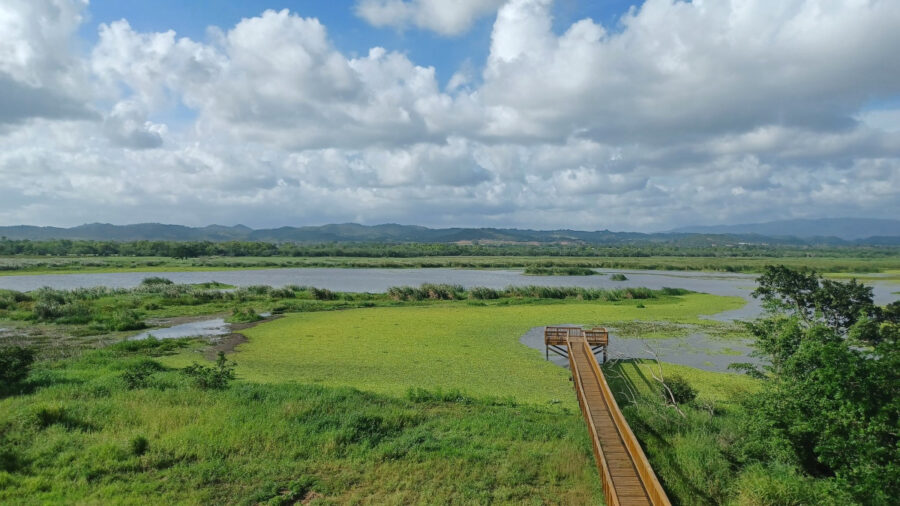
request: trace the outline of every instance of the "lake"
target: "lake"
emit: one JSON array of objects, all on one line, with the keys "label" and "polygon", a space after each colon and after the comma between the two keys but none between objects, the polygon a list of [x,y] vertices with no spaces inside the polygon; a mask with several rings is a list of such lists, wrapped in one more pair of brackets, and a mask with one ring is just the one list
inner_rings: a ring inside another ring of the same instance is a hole
[{"label": "lake", "polygon": [[[599,269],[600,274],[593,276],[527,276],[520,270],[481,270],[441,268],[393,269],[295,268],[180,272],[153,272],[91,273],[0,276],[0,288],[22,291],[28,291],[47,286],[59,289],[69,289],[98,286],[121,288],[136,287],[145,277],[156,276],[167,278],[177,283],[189,284],[216,281],[237,286],[268,285],[277,287],[291,284],[311,286],[337,291],[382,293],[392,286],[418,286],[424,283],[438,283],[457,284],[470,288],[478,286],[499,289],[509,286],[537,285],[544,286],[572,286],[590,288],[605,288],[644,287],[655,289],[666,287],[681,288],[718,295],[743,297],[749,303],[742,308],[709,316],[717,320],[727,320],[753,318],[761,313],[760,303],[749,295],[754,288],[756,275],[749,274],[678,271]],[[899,298],[893,292],[900,290],[900,284],[889,282],[872,283],[876,304],[886,304]],[[613,281],[608,278],[613,273],[626,274],[628,281]]]}]

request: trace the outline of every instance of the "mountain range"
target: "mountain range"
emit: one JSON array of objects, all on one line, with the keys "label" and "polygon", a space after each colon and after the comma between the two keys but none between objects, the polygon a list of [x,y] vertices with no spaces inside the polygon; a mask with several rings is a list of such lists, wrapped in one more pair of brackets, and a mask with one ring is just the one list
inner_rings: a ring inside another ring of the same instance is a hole
[{"label": "mountain range", "polygon": [[541,230],[498,228],[433,228],[411,225],[387,224],[369,226],[352,223],[266,229],[252,229],[243,225],[229,226],[213,225],[201,227],[151,223],[120,225],[96,223],[67,228],[28,226],[0,226],[0,236],[12,239],[46,240],[51,239],[133,241],[140,240],[203,241],[327,242],[372,242],[467,243],[473,242],[502,243],[545,243],[620,244],[676,243],[681,245],[700,246],[742,242],[757,244],[824,244],[829,245],[862,244],[900,245],[900,220],[842,218],[818,220],[792,220],[755,224],[705,227],[687,227],[660,233],[560,230]]},{"label": "mountain range", "polygon": [[846,218],[829,218],[827,219],[801,219],[774,221],[762,223],[730,225],[680,227],[669,232],[676,233],[727,234],[754,234],[766,236],[789,236],[801,238],[822,237],[835,237],[847,240],[855,240],[873,237],[885,237],[900,236],[900,220],[892,219]]}]

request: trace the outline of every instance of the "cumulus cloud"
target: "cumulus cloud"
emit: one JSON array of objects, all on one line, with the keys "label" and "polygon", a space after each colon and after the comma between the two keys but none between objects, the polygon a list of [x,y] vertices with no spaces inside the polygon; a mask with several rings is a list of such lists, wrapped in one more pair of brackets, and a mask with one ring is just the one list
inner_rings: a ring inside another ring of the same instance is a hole
[{"label": "cumulus cloud", "polygon": [[86,2],[62,0],[33,2],[28,0],[10,0],[0,5],[0,90],[0,129],[4,124],[17,123],[33,118],[73,118],[96,119],[96,113],[88,104],[89,99],[82,62],[72,53],[69,42],[80,23]]},{"label": "cumulus cloud", "polygon": [[433,31],[444,36],[458,35],[468,30],[477,19],[495,13],[505,0],[458,0],[454,1],[436,0],[358,0],[355,9],[357,15],[372,25],[378,27],[392,27],[398,29],[404,29],[411,26]]},{"label": "cumulus cloud", "polygon": [[[356,13],[376,26],[417,26],[446,35],[461,34],[476,18],[497,12],[484,67],[462,66],[442,89],[435,68],[418,64],[405,53],[374,47],[356,56],[339,51],[320,20],[288,11],[266,11],[227,27],[211,28],[203,41],[179,36],[174,31],[139,32],[125,20],[99,25],[97,43],[83,53],[73,53],[86,3],[74,0],[10,0],[0,10],[0,222],[68,225],[97,220],[193,222],[239,222],[259,226],[347,221],[551,228],[663,229],[686,223],[768,220],[789,217],[900,214],[900,133],[895,110],[873,108],[871,104],[900,95],[900,62],[892,53],[900,43],[900,3],[886,0],[848,1],[790,0],[779,2],[650,0],[623,15],[614,31],[589,18],[554,29],[552,0],[511,0],[503,2],[360,1]],[[173,110],[186,118],[166,125]]]},{"label": "cumulus cloud", "polygon": [[900,62],[892,56],[893,48],[900,47],[900,32],[890,27],[900,26],[900,5],[889,1],[851,2],[787,1],[774,6],[764,2],[684,2],[668,0],[650,0],[622,17],[623,30],[612,35],[589,18],[576,22],[558,37],[551,30],[550,0],[511,0],[500,11],[494,28],[483,93],[492,116],[485,130],[493,135],[507,135],[516,130],[535,136],[553,138],[569,132],[574,118],[585,135],[609,141],[669,142],[725,132],[738,132],[773,124],[820,130],[837,130],[852,127],[854,114],[870,97],[896,94],[900,88]]},{"label": "cumulus cloud", "polygon": [[167,129],[165,125],[155,124],[147,120],[146,110],[138,103],[130,101],[118,102],[109,115],[105,118],[104,125],[105,132],[111,141],[120,146],[135,149],[157,148],[163,143],[162,135],[166,133]]}]

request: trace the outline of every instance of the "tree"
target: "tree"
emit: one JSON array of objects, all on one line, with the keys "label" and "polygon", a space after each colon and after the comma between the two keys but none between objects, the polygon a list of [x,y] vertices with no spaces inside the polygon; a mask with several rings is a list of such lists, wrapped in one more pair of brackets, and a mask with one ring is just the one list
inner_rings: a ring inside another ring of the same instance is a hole
[{"label": "tree", "polygon": [[757,352],[772,363],[763,372],[766,379],[762,392],[748,402],[747,438],[744,444],[745,458],[786,461],[798,465],[810,475],[836,479],[864,503],[886,504],[900,495],[900,448],[898,438],[898,416],[900,410],[900,331],[896,319],[896,305],[879,308],[872,302],[871,289],[852,280],[846,283],[825,280],[815,273],[803,273],[783,267],[767,268],[754,295],[763,298],[770,310],[767,316],[749,326],[755,336]]}]

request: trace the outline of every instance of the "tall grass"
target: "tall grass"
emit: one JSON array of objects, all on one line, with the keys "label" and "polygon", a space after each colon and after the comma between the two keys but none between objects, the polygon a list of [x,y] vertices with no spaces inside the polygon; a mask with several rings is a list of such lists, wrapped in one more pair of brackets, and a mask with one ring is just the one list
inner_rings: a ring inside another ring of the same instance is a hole
[{"label": "tall grass", "polygon": [[677,410],[658,395],[660,371],[655,363],[647,361],[619,361],[604,365],[606,377],[631,428],[640,441],[653,468],[670,497],[679,503],[705,505],[731,504],[748,505],[795,504],[853,504],[853,500],[835,480],[807,477],[794,466],[775,461],[759,462],[747,458],[742,453],[740,442],[747,418],[741,401],[759,388],[755,381],[745,376],[710,373],[663,363],[661,377],[672,384],[700,392],[695,401],[689,395],[681,398]]},{"label": "tall grass", "polygon": [[562,299],[572,298],[582,300],[609,301],[617,301],[635,299],[647,299],[654,298],[660,295],[683,295],[691,292],[684,290],[667,288],[660,291],[655,291],[647,288],[597,289],[574,287],[552,287],[531,285],[525,286],[512,286],[499,290],[482,287],[478,287],[467,290],[460,285],[436,284],[424,284],[419,287],[402,286],[390,288],[387,293],[391,299],[405,301],[440,300],[463,300],[467,299],[484,300],[507,298]]},{"label": "tall grass", "polygon": [[480,504],[491,503],[596,504],[601,493],[584,427],[578,412],[485,401],[464,395],[422,391],[408,398],[393,398],[350,389],[294,384],[257,384],[238,382],[223,390],[201,390],[178,371],[153,369],[151,380],[127,383],[122,373],[145,361],[148,347],[132,351],[119,348],[91,352],[78,359],[44,366],[32,374],[33,392],[0,401],[0,503],[138,503],[145,502],[207,504],[284,504],[319,499],[319,503],[412,504]]}]

